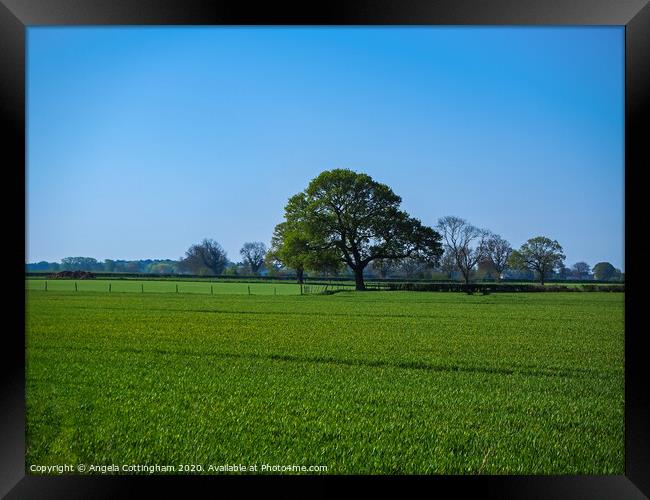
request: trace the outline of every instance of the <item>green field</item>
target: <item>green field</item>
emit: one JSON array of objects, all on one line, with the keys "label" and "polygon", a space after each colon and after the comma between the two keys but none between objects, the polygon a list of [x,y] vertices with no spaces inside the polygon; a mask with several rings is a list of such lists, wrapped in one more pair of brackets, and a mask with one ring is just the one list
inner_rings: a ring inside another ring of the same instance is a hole
[{"label": "green field", "polygon": [[79,292],[108,292],[110,283],[111,293],[143,293],[175,293],[178,285],[178,293],[211,294],[248,294],[249,288],[252,295],[300,295],[300,286],[295,283],[265,283],[261,282],[253,283],[229,282],[186,281],[119,279],[113,280],[94,279],[90,280],[50,280],[30,279],[25,281],[27,290],[45,290],[45,282],[47,281],[47,291],[75,291],[75,282]]},{"label": "green field", "polygon": [[296,285],[277,285],[277,297],[272,290],[250,296],[240,291],[217,293],[217,286],[249,286],[240,284],[215,284],[215,295],[162,293],[98,293],[89,288],[101,282],[80,282],[80,292],[27,290],[26,326],[27,466],[63,464],[198,464],[209,474],[208,466],[230,464],[325,465],[332,474],[384,473],[519,474],[623,474],[624,468],[624,295],[620,293],[533,293],[478,295],[413,292],[344,292],[332,295],[296,295]]}]

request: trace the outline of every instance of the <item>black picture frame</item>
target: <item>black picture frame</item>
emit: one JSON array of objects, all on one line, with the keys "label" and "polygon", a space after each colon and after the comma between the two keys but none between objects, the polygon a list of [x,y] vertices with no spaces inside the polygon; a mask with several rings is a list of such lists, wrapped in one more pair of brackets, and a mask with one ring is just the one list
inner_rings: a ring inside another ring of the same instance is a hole
[{"label": "black picture frame", "polygon": [[172,487],[214,486],[214,480],[244,489],[250,485],[266,487],[281,480],[319,492],[336,491],[341,480],[348,484],[370,478],[386,492],[401,492],[415,480],[426,482],[427,492],[452,491],[454,496],[470,493],[493,498],[566,498],[613,499],[650,497],[650,392],[645,384],[649,367],[645,359],[643,318],[641,258],[639,239],[648,225],[642,211],[643,169],[650,167],[650,56],[650,7],[647,0],[407,0],[320,1],[298,5],[262,2],[187,0],[0,0],[0,110],[3,126],[3,172],[8,175],[8,186],[2,199],[4,212],[13,223],[11,237],[4,242],[10,248],[11,276],[17,287],[24,286],[25,247],[14,242],[25,241],[25,199],[19,199],[25,191],[25,28],[40,25],[301,25],[411,25],[625,25],[625,272],[626,276],[625,325],[625,474],[621,476],[498,476],[324,477],[190,477],[73,476],[41,477],[25,475],[25,380],[24,295],[10,291],[6,308],[17,320],[14,326],[5,330],[2,340],[2,388],[0,420],[0,494],[9,498],[113,498],[141,492],[161,483],[169,495],[175,491]]}]

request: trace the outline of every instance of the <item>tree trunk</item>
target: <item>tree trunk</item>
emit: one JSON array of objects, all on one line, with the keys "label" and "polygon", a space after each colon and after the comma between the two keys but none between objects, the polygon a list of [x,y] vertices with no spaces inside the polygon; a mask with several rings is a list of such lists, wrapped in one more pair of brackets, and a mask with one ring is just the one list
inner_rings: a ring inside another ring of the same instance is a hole
[{"label": "tree trunk", "polygon": [[540,284],[543,285],[544,285],[544,278],[545,273],[543,271],[539,271],[540,277]]},{"label": "tree trunk", "polygon": [[356,287],[354,288],[358,291],[362,291],[365,290],[365,285],[363,277],[363,268],[360,266],[355,269],[354,268],[355,278],[355,283]]},{"label": "tree trunk", "polygon": [[297,280],[299,284],[303,284],[304,280],[303,275],[304,277],[304,270],[302,269],[296,269],[297,279]]}]

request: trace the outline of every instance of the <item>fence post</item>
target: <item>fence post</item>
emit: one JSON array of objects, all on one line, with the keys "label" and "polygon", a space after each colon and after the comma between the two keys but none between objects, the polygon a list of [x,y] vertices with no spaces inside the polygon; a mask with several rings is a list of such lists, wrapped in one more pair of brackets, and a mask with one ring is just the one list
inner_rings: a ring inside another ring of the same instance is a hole
[{"label": "fence post", "polygon": [[74,284],[75,286],[75,292],[79,291],[78,290],[77,283],[76,280]]},{"label": "fence post", "polygon": [[178,288],[178,284],[176,284],[176,293],[179,293]]},{"label": "fence post", "polygon": [[47,291],[47,279],[45,282],[45,291]]},{"label": "fence post", "polygon": [[108,290],[110,294],[111,290],[112,285],[109,281]]},{"label": "fence post", "polygon": [[211,285],[210,289],[211,291],[211,295],[213,295],[213,285]]},{"label": "fence post", "polygon": [[247,289],[248,287],[248,294],[250,297],[251,293],[250,290],[250,286],[248,285]]},{"label": "fence post", "polygon": [[277,289],[278,288],[274,287],[274,295],[277,295]]},{"label": "fence post", "polygon": [[300,287],[300,295],[303,295],[303,285],[301,282]]},{"label": "fence post", "polygon": [[141,284],[141,293],[144,293],[143,284]]}]

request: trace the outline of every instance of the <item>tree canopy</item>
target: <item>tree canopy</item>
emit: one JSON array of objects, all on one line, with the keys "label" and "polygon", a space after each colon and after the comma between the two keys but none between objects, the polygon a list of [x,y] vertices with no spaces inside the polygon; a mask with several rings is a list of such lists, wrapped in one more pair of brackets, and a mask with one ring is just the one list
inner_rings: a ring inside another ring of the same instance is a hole
[{"label": "tree canopy", "polygon": [[103,265],[94,258],[88,257],[66,257],[61,260],[60,269],[63,270],[71,270],[96,271],[102,269]]},{"label": "tree canopy", "polygon": [[585,261],[581,261],[576,263],[572,266],[572,270],[575,276],[580,279],[585,279],[590,278],[591,268]]},{"label": "tree canopy", "polygon": [[513,251],[508,262],[511,268],[525,270],[529,270],[537,273],[541,284],[544,284],[545,277],[562,265],[565,258],[562,247],[556,240],[552,240],[546,237],[540,236],[529,239],[519,250]]},{"label": "tree canopy", "polygon": [[298,283],[303,283],[305,271],[314,271],[326,274],[339,271],[343,265],[335,249],[312,251],[308,239],[296,224],[286,221],[276,225],[271,242],[271,248],[267,255],[267,261],[273,263],[277,262],[295,270]]},{"label": "tree canopy", "polygon": [[279,230],[295,244],[296,252],[291,251],[292,245],[286,247],[290,255],[312,259],[316,262],[326,261],[333,257],[350,267],[355,275],[356,289],[365,290],[363,271],[369,263],[375,260],[396,260],[409,258],[436,263],[442,254],[441,235],[400,209],[401,199],[387,185],[374,181],[370,176],[347,169],[336,169],[323,172],[309,183],[306,189],[290,198],[285,208],[285,226]]},{"label": "tree canopy", "polygon": [[593,266],[593,271],[594,277],[598,280],[609,281],[607,280],[619,279],[621,278],[621,274],[620,270],[616,269],[611,263],[607,262],[600,262]]},{"label": "tree canopy", "polygon": [[207,274],[218,275],[222,273],[228,263],[226,252],[219,243],[211,239],[204,239],[201,243],[192,245],[186,252],[185,258],[181,260],[180,265],[182,269],[187,270],[195,274]]}]

